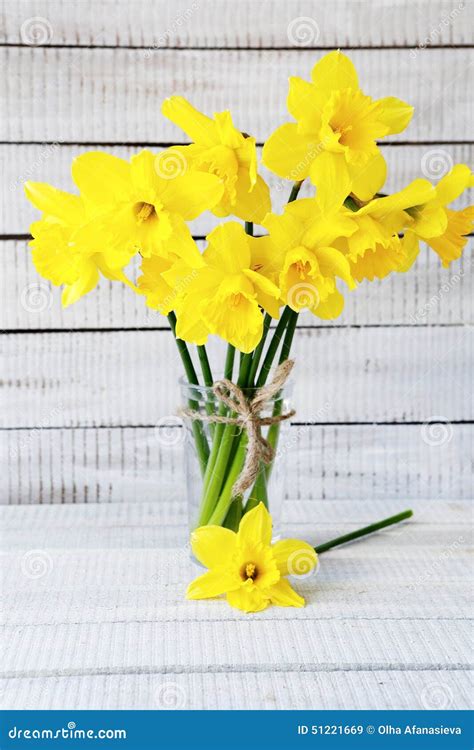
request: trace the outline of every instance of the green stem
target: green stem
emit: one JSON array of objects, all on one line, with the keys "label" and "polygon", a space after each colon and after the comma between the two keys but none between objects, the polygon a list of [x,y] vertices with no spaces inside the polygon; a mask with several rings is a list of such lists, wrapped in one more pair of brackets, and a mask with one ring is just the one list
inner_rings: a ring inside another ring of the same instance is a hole
[{"label": "green stem", "polygon": [[335,547],[365,536],[407,519],[413,516],[413,510],[405,510],[405,511],[370,525],[344,535],[322,544],[315,547],[315,550],[319,555]]},{"label": "green stem", "polygon": [[189,383],[196,385],[199,385],[198,377],[188,350],[185,341],[176,337],[176,317],[173,311],[167,315],[177,346]]},{"label": "green stem", "polygon": [[258,367],[261,357],[272,318],[267,312],[264,317],[263,326],[263,331],[261,339],[259,343],[254,352],[251,365],[248,381],[249,387],[253,386]]},{"label": "green stem", "polygon": [[[170,312],[168,318],[170,325],[185,371],[188,381],[192,385],[199,385],[198,378],[190,355],[186,344],[183,340],[176,337],[176,317],[174,312]],[[192,420],[192,429],[195,441],[200,466],[202,474],[204,475],[209,454],[209,448],[202,424],[198,421]],[[199,410],[199,404],[193,399],[189,399],[188,404],[190,409],[195,410]]]},{"label": "green stem", "polygon": [[224,378],[231,380],[232,378],[233,369],[235,356],[235,347],[230,344],[228,344],[225,363],[224,370]]},{"label": "green stem", "polygon": [[290,309],[289,312],[287,329],[285,335],[279,360],[279,364],[287,360],[289,355],[294,336],[295,331],[299,313],[294,311],[295,310]]},{"label": "green stem", "polygon": [[287,202],[290,203],[296,200],[300,190],[303,183],[303,181],[298,181],[300,182],[295,182],[290,193],[290,194],[289,198]]},{"label": "green stem", "polygon": [[241,497],[237,497],[231,504],[224,521],[223,526],[236,532],[238,531],[239,526],[243,513],[242,501]]},{"label": "green stem", "polygon": [[284,310],[276,327],[265,357],[259,374],[257,379],[256,386],[260,387],[265,384],[266,381],[274,360],[276,353],[290,316],[291,310],[287,305]]},{"label": "green stem", "polygon": [[[223,423],[217,423],[215,427],[210,455],[208,461],[203,484],[203,499],[205,496],[211,475],[212,476],[217,455],[225,426]],[[234,346],[228,344],[226,355],[224,370],[224,378],[231,380],[232,376],[236,351]],[[225,416],[226,408],[225,404],[221,402],[218,408],[218,416]]]},{"label": "green stem", "polygon": [[200,361],[204,382],[207,387],[211,387],[214,381],[213,378],[207,353],[206,349],[204,345],[199,345],[201,346],[197,346],[198,356]]},{"label": "green stem", "polygon": [[[213,443],[211,455],[204,480],[203,497],[198,525],[204,525],[209,522],[209,518],[213,512],[218,500],[222,485],[226,475],[225,471],[233,448],[235,438],[240,437],[240,428],[235,425],[224,425],[223,431],[216,434]],[[251,354],[244,354],[241,359],[240,367],[237,385],[242,388],[246,387],[251,361]],[[225,513],[220,522],[225,518]]]}]

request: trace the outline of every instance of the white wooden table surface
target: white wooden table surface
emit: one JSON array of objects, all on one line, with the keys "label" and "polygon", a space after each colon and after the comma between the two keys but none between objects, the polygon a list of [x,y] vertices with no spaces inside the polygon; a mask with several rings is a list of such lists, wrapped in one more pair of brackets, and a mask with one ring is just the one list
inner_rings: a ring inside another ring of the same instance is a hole
[{"label": "white wooden table surface", "polygon": [[[302,610],[274,608],[252,616],[233,611],[223,601],[187,602],[184,598],[185,585],[196,572],[187,551],[184,509],[173,511],[159,498],[155,503],[1,507],[3,563],[2,707],[26,709],[201,708],[269,709],[338,708],[469,708],[471,635],[469,616],[472,570],[469,554],[470,507],[464,502],[416,502],[413,521],[321,556],[320,573],[296,584],[308,600]],[[317,543],[403,509],[399,502],[325,501],[319,503],[286,502],[287,532]]]}]

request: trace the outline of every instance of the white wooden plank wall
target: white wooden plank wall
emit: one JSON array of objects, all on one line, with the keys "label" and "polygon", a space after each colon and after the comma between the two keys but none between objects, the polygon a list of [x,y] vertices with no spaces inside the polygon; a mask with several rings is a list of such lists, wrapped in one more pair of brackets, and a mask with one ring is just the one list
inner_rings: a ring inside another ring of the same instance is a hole
[{"label": "white wooden plank wall", "polygon": [[[473,165],[472,30],[474,4],[436,0],[367,0],[236,2],[89,0],[24,0],[14,3],[4,0],[0,32],[0,163],[5,187],[0,201],[1,307],[0,435],[1,443],[0,504],[152,501],[163,489],[179,503],[183,500],[176,477],[182,470],[182,445],[170,446],[160,438],[159,426],[179,403],[176,381],[180,368],[164,321],[118,284],[103,283],[99,290],[65,312],[59,305],[59,292],[37,278],[28,254],[28,226],[36,214],[23,198],[22,183],[25,179],[49,181],[67,189],[72,155],[97,147],[126,157],[142,146],[156,147],[187,139],[159,113],[161,99],[176,91],[207,112],[231,108],[236,123],[262,141],[284,119],[288,74],[306,76],[324,49],[349,48],[365,90],[374,96],[397,95],[413,103],[417,110],[410,128],[383,146],[390,170],[388,190],[396,190],[419,174],[435,179],[458,160]],[[324,498],[377,500],[470,498],[472,494],[473,405],[472,250],[469,246],[463,259],[444,272],[433,253],[424,248],[415,271],[348,294],[346,312],[333,324],[302,315],[295,348],[298,369],[295,399],[298,411],[290,442],[290,494],[310,503]],[[290,186],[267,174],[278,211]],[[216,221],[207,215],[193,224],[194,235],[201,239]]]}]

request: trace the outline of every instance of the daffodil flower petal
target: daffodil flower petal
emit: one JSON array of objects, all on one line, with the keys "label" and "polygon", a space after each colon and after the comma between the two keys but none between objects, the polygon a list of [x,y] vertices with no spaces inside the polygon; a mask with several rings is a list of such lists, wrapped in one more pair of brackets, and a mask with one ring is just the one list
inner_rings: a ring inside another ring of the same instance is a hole
[{"label": "daffodil flower petal", "polygon": [[344,308],[344,297],[338,290],[334,290],[324,301],[321,301],[316,307],[312,309],[313,314],[322,319],[327,320],[332,320],[340,316]]},{"label": "daffodil flower petal", "polygon": [[243,220],[260,224],[271,208],[270,192],[268,186],[261,176],[257,174],[255,183],[252,188],[248,172],[244,167],[240,167],[238,171],[238,175],[236,183],[236,195],[235,202],[232,206],[232,213]]},{"label": "daffodil flower petal", "polygon": [[259,505],[244,515],[240,523],[238,534],[239,543],[242,539],[251,544],[256,544],[261,543],[265,545],[270,544],[272,535],[272,520],[268,511],[261,501]]},{"label": "daffodil flower petal", "polygon": [[305,606],[305,599],[297,593],[291,586],[289,582],[284,578],[282,578],[268,590],[271,602],[273,604],[286,607],[291,606],[300,608]]},{"label": "daffodil flower petal", "polygon": [[72,166],[72,177],[82,195],[90,204],[100,206],[128,200],[131,192],[130,169],[129,163],[123,159],[103,152],[91,151],[74,158]]},{"label": "daffodil flower petal", "polygon": [[467,165],[461,164],[456,164],[447,175],[441,178],[436,186],[436,194],[438,199],[442,205],[446,205],[456,199],[469,185],[471,177],[471,170]]},{"label": "daffodil flower petal", "polygon": [[186,599],[204,599],[216,597],[241,585],[241,583],[236,577],[222,570],[212,570],[200,576],[189,584],[186,593]]},{"label": "daffodil flower petal", "polygon": [[288,112],[298,121],[304,132],[311,133],[317,133],[321,126],[321,113],[327,97],[325,93],[321,92],[314,84],[299,77],[290,77],[289,82],[289,91],[287,101]]},{"label": "daffodil flower petal", "polygon": [[214,229],[206,236],[209,244],[204,254],[204,258],[207,264],[224,272],[231,274],[237,273],[242,270],[249,267],[251,259],[250,249],[247,236],[242,225],[234,221],[221,224]]},{"label": "daffodil flower petal", "polygon": [[64,288],[61,299],[63,307],[67,307],[75,302],[90,291],[97,285],[99,278],[99,274],[96,265],[91,261],[85,261],[83,265],[79,279],[71,285]]},{"label": "daffodil flower petal", "polygon": [[345,89],[349,88],[354,90],[358,89],[358,76],[352,61],[343,53],[338,50],[329,53],[324,56],[314,65],[311,75],[313,82],[317,85],[320,90],[331,91]]},{"label": "daffodil flower petal", "polygon": [[400,272],[407,272],[413,265],[419,254],[419,240],[415,233],[411,231],[406,231],[402,241],[403,248],[405,255],[405,260],[396,271]]},{"label": "daffodil flower petal", "polygon": [[428,243],[441,259],[443,267],[447,268],[453,260],[457,259],[461,256],[463,249],[467,242],[467,235],[474,230],[474,206],[470,206],[461,211],[446,210],[448,221],[447,227],[445,231],[441,236],[430,238]]},{"label": "daffodil flower petal", "polygon": [[312,164],[311,171],[311,180],[317,188],[317,199],[323,213],[342,205],[346,197],[350,194],[352,183],[347,164],[344,155],[326,151],[319,154]]},{"label": "daffodil flower petal", "polygon": [[389,127],[389,134],[397,134],[403,131],[407,126],[412,118],[414,111],[414,107],[395,97],[386,97],[377,101],[377,114],[379,120]]},{"label": "daffodil flower petal", "polygon": [[287,539],[276,542],[272,547],[272,552],[277,564],[278,569],[282,576],[307,574],[314,568],[317,562],[317,555],[313,547],[309,544],[303,541],[295,539]]},{"label": "daffodil flower petal", "polygon": [[283,178],[295,181],[303,181],[309,174],[311,165],[316,155],[320,152],[318,141],[315,136],[309,136],[299,132],[296,123],[287,123],[276,129],[265,142],[262,153],[262,162],[269,169]]},{"label": "daffodil flower petal", "polygon": [[226,597],[229,605],[245,612],[256,612],[261,611],[267,608],[270,602],[269,597],[264,596],[260,590],[255,586],[242,586],[237,589],[228,592]]},{"label": "daffodil flower petal", "polygon": [[80,197],[58,189],[46,183],[33,182],[29,181],[25,183],[25,192],[28,198],[34,206],[46,214],[53,216],[66,223],[75,223],[84,219],[84,211],[82,202]]},{"label": "daffodil flower petal", "polygon": [[329,247],[321,247],[317,249],[316,254],[321,272],[325,276],[337,276],[344,280],[350,289],[354,289],[356,285],[352,277],[349,263],[345,256],[337,249]]},{"label": "daffodil flower petal", "polygon": [[237,541],[236,533],[226,528],[213,525],[199,527],[191,533],[191,544],[192,550],[195,556],[205,567],[210,568],[227,564],[227,563],[234,554]]},{"label": "daffodil flower petal", "polygon": [[352,187],[352,191],[360,200],[365,201],[371,200],[376,193],[378,192],[385,182],[387,173],[387,166],[384,158],[379,151],[363,165],[350,165],[349,170]]},{"label": "daffodil flower petal", "polygon": [[172,212],[180,215],[187,221],[194,219],[201,213],[215,206],[222,196],[224,187],[221,180],[214,175],[203,172],[189,170],[184,174],[167,180],[166,186],[160,196],[165,208]]},{"label": "daffodil flower petal", "polygon": [[215,124],[212,119],[201,113],[188,102],[184,97],[178,96],[172,96],[164,100],[161,110],[163,115],[172,121],[179,127],[195,142],[206,146],[212,146],[219,143]]}]

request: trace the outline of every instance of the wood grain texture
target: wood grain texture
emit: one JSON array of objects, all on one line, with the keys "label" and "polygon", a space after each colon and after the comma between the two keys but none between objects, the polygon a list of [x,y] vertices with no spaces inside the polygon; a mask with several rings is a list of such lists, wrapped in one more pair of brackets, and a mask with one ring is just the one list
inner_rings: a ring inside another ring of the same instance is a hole
[{"label": "wood grain texture", "polygon": [[[469,29],[473,21],[473,7],[468,3],[453,3],[448,0],[419,0],[415,3],[404,0],[333,0],[330,5],[322,0],[275,0],[257,3],[250,0],[239,0],[238,4],[230,0],[143,0],[131,3],[126,0],[82,0],[79,5],[66,0],[18,0],[15,4],[3,0],[2,7],[4,18],[3,41],[12,44],[25,44],[40,40],[46,44],[78,46],[201,47],[272,47],[305,46],[320,47],[449,44],[471,44]],[[37,38],[28,22],[29,17],[43,17],[48,24],[40,25]]]},{"label": "wood grain texture", "polygon": [[[295,401],[299,422],[346,422],[423,421],[439,414],[449,421],[472,419],[471,380],[473,349],[473,330],[469,326],[448,328],[421,327],[341,329],[334,328],[304,329],[298,332],[293,349],[298,374]],[[44,334],[4,335],[2,341],[5,362],[1,395],[1,427],[130,425],[151,425],[164,416],[175,413],[180,401],[177,382],[181,367],[171,333],[158,331]],[[215,348],[210,342],[211,358],[223,355],[222,346]]]},{"label": "wood grain texture", "polygon": [[[164,695],[173,694],[180,708],[208,708],[202,689],[220,690],[219,708],[312,708],[316,697],[299,692],[313,686],[326,708],[441,707],[432,704],[434,685],[452,709],[470,705],[467,678],[470,651],[468,537],[470,509],[466,503],[415,503],[413,521],[323,556],[318,574],[294,583],[308,601],[302,610],[273,609],[248,617],[218,601],[186,602],[183,597],[185,585],[197,572],[190,562],[182,516],[167,511],[165,524],[161,502],[133,504],[0,508],[6,564],[3,585],[7,617],[3,631],[2,706],[20,708],[28,690],[28,708],[55,706],[60,686],[70,708],[163,707]],[[316,536],[321,540],[352,524],[360,525],[393,506],[384,503],[335,501],[318,505]],[[296,536],[313,539],[314,529],[295,524],[287,529]],[[308,517],[306,506],[292,502],[294,518]],[[355,704],[353,692],[361,687]],[[260,687],[256,702],[251,696]]]},{"label": "wood grain texture", "polygon": [[[11,142],[36,141],[105,142],[172,142],[183,137],[178,128],[160,115],[161,100],[174,92],[189,98],[201,110],[209,113],[230,109],[238,126],[263,142],[278,124],[289,119],[286,110],[287,79],[290,74],[307,77],[319,55],[313,51],[178,50],[88,49],[33,47],[5,47],[0,49],[0,67],[9,73],[0,78],[0,104],[10,114],[0,124],[0,140]],[[350,55],[358,70],[362,88],[374,98],[390,95],[398,96],[414,105],[416,112],[408,130],[390,139],[394,141],[463,141],[472,139],[471,127],[473,108],[471,95],[474,53],[471,49],[423,49],[413,57],[408,50],[356,50]]]},{"label": "wood grain texture", "polygon": [[0,702],[5,709],[67,710],[73,706],[77,709],[147,709],[152,710],[169,709],[219,710],[245,708],[260,709],[327,710],[390,708],[392,710],[409,710],[437,708],[436,695],[441,695],[441,705],[455,706],[458,710],[471,708],[472,678],[468,672],[456,670],[443,672],[441,678],[430,670],[410,670],[405,671],[365,670],[346,672],[285,672],[233,673],[231,677],[226,673],[174,674],[140,674],[55,676],[46,678],[13,678],[0,680]]},{"label": "wood grain texture", "polygon": [[[0,145],[0,160],[5,188],[0,199],[0,234],[28,234],[30,222],[38,220],[38,212],[25,198],[23,185],[26,180],[47,182],[67,191],[75,191],[71,178],[71,162],[76,155],[95,149],[99,149],[127,159],[139,151],[140,147],[106,146],[68,146],[55,143],[31,145],[23,144]],[[420,176],[435,181],[445,174],[456,163],[474,164],[474,144],[431,144],[406,146],[394,145],[381,147],[388,166],[388,176],[385,188],[388,193],[395,192]],[[274,212],[281,212],[288,198],[291,187],[291,182],[279,178],[261,166],[260,171],[270,187]],[[221,221],[208,212],[189,224],[194,236],[204,236]],[[473,199],[465,192],[452,206],[459,209],[466,207]],[[306,197],[314,194],[314,190],[308,182],[302,187],[301,196]],[[262,151],[258,148],[259,158]],[[159,152],[158,148],[152,150]]]},{"label": "wood grain texture", "polygon": [[[310,521],[319,502],[367,500],[388,502],[393,499],[404,503],[425,498],[440,502],[450,497],[469,499],[472,495],[474,427],[466,424],[442,425],[354,425],[293,426],[285,443],[281,444],[277,461],[280,469],[280,488],[289,502],[285,504],[284,516],[293,517],[293,499],[306,503],[306,516],[297,517],[300,523]],[[0,504],[51,504],[156,502],[162,494],[185,516],[184,449],[183,435],[179,427],[169,428],[93,428],[26,430],[11,430],[0,432],[0,459],[4,469],[0,475]]]}]

